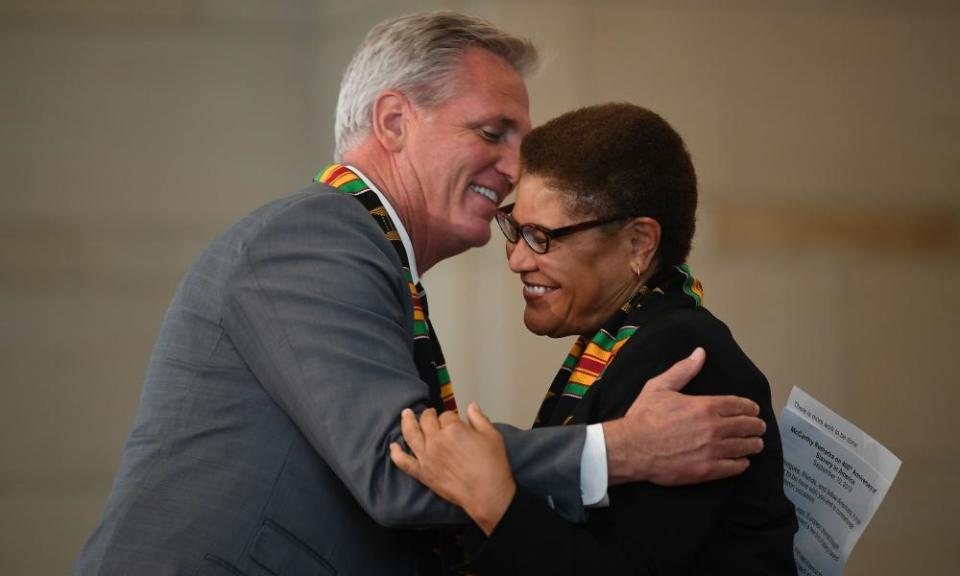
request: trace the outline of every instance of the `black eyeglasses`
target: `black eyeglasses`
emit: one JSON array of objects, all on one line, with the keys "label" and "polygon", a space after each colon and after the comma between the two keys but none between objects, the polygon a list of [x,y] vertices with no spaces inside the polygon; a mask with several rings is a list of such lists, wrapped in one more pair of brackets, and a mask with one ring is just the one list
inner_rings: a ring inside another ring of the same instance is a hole
[{"label": "black eyeglasses", "polygon": [[615,217],[604,219],[599,219],[553,229],[549,229],[535,224],[519,224],[512,218],[511,214],[514,204],[510,204],[499,209],[495,215],[499,226],[504,235],[509,242],[516,243],[521,236],[531,249],[538,254],[544,254],[549,251],[550,240],[627,218],[627,217]]}]

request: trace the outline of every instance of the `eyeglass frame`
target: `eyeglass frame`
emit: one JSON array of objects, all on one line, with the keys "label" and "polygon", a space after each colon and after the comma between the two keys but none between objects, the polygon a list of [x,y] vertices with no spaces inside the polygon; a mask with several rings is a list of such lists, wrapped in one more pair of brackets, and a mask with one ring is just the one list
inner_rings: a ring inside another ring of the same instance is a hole
[{"label": "eyeglass frame", "polygon": [[[498,208],[496,215],[498,226],[508,242],[515,244],[522,238],[534,253],[541,255],[549,252],[551,240],[603,225],[630,218],[630,216],[619,216],[602,219],[597,219],[552,229],[535,224],[519,224],[512,217],[512,213],[515,203]],[[538,247],[537,243],[528,236],[528,232],[536,230],[542,233],[546,238],[542,252]],[[506,221],[516,232],[516,238],[511,238],[505,226]]]}]

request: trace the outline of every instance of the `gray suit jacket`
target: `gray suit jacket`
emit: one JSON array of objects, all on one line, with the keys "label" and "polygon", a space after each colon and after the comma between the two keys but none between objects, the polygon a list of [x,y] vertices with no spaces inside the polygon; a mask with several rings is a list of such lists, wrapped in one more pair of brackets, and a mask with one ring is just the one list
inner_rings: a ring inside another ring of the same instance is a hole
[{"label": "gray suit jacket", "polygon": [[[400,438],[398,415],[403,407],[423,408],[429,399],[427,387],[418,377],[412,354],[412,309],[399,258],[371,217],[356,199],[318,184],[256,210],[213,241],[194,263],[178,289],[164,321],[144,383],[141,400],[103,516],[75,566],[74,574],[372,575],[417,573],[415,527],[453,525],[466,520],[462,513],[395,468],[389,460],[388,444]],[[502,426],[518,482],[538,494],[551,496],[560,509],[573,519],[580,517],[579,465],[585,429],[576,427],[521,431]]]}]

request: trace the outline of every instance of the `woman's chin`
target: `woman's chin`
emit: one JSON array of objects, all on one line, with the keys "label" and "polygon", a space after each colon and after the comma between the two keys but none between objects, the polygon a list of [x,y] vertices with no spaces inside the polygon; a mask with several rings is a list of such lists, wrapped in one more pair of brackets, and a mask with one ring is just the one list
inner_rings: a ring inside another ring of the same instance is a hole
[{"label": "woman's chin", "polygon": [[524,323],[528,331],[539,336],[548,335],[547,329],[540,320],[539,318],[531,317],[532,315],[528,313],[525,313],[524,318]]},{"label": "woman's chin", "polygon": [[532,333],[541,336],[547,336],[553,338],[562,338],[574,333],[563,329],[562,323],[555,318],[544,318],[539,314],[532,314],[528,312],[524,317],[524,322],[527,329]]}]

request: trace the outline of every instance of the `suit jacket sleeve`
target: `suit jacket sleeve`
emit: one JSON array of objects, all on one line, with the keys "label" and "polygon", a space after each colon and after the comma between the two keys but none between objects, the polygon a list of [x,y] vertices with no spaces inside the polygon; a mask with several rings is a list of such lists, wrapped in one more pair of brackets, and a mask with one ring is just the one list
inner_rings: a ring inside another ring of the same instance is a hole
[{"label": "suit jacket sleeve", "polygon": [[[400,440],[399,413],[406,406],[420,412],[429,400],[427,386],[419,379],[412,355],[412,314],[407,287],[396,253],[359,203],[346,195],[323,192],[307,195],[261,223],[240,250],[242,263],[231,278],[223,324],[246,362],[275,402],[280,405],[370,516],[387,526],[438,525],[463,522],[464,514],[391,465],[388,444]],[[512,434],[508,445],[519,482],[562,501],[565,509],[580,513],[578,439],[582,446],[583,429],[556,434]],[[575,477],[574,487],[562,484]],[[559,481],[551,477],[559,469]]]}]

